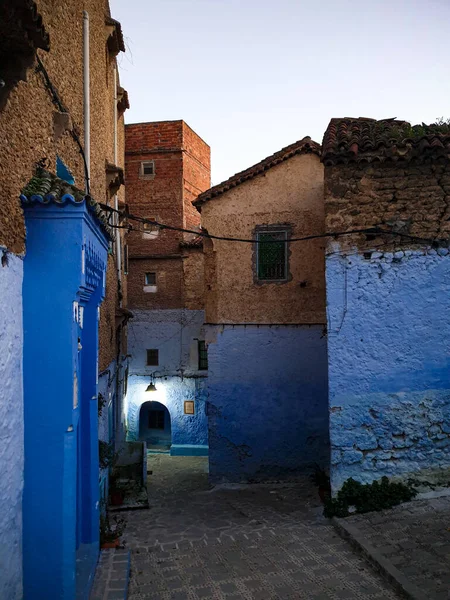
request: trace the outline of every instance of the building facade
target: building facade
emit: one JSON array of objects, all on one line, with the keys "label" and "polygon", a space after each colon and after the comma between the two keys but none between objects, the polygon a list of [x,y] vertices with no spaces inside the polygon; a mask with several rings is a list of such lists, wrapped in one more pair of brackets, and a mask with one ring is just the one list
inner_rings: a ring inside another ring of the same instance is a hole
[{"label": "building facade", "polygon": [[[247,240],[242,242],[208,239],[204,241],[205,263],[205,339],[208,346],[208,414],[210,457],[210,476],[212,481],[257,481],[296,475],[315,462],[328,465],[327,361],[326,356],[324,255],[323,231],[324,223],[323,192],[323,167],[320,162],[320,146],[307,137],[199,195],[195,204],[201,212],[203,228],[211,235]],[[320,238],[300,242],[295,239],[315,235]]]},{"label": "building facade", "polygon": [[[173,454],[206,454],[208,445],[205,406],[205,380],[207,365],[201,363],[199,355],[204,347],[203,325],[204,321],[204,296],[202,243],[196,232],[200,231],[200,216],[191,201],[210,186],[210,148],[184,121],[159,122],[126,125],[127,204],[131,213],[144,221],[133,221],[134,230],[129,234],[129,305],[135,316],[130,324],[129,343],[130,360],[127,405],[127,435],[129,440],[143,439],[151,447],[169,450]],[[174,229],[164,229],[151,223],[160,222]],[[146,391],[151,382],[157,390]],[[193,230],[187,234],[181,229]]]},{"label": "building facade", "polygon": [[326,269],[328,320],[329,393],[332,487],[336,491],[349,476],[363,482],[370,482],[384,475],[401,478],[423,476],[430,481],[447,473],[450,466],[450,369],[448,352],[450,337],[450,262],[448,242],[450,228],[448,203],[450,184],[448,150],[450,137],[448,126],[414,126],[402,121],[363,119],[332,119],[324,136],[322,160],[325,166],[325,200],[326,228],[329,233],[362,230],[366,232],[331,238],[327,246]]},{"label": "building facade", "polygon": [[[126,287],[120,258],[124,243],[122,235],[117,235],[98,203],[117,205],[123,200],[123,113],[129,102],[118,81],[116,56],[124,47],[120,24],[110,17],[108,2],[70,0],[56,9],[53,2],[6,2],[0,7],[0,54],[8,66],[1,76],[0,107],[0,132],[4,142],[0,151],[0,178],[3,195],[0,211],[1,285],[0,311],[1,377],[0,410],[3,444],[0,453],[1,495],[5,509],[0,520],[3,548],[0,552],[0,597],[5,598],[87,598],[98,555],[99,539],[99,501],[97,371],[121,367],[120,381],[125,371],[122,358],[127,354],[124,335]],[[118,437],[123,419],[122,390],[116,386],[111,398]],[[89,50],[89,72],[83,53],[83,40]],[[90,122],[85,100],[89,98]]]}]

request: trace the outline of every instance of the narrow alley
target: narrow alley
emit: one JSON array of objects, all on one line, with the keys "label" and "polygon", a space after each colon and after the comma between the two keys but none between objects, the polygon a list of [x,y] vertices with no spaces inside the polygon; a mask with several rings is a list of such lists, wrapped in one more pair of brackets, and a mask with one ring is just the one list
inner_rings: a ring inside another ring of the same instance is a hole
[{"label": "narrow alley", "polygon": [[322,510],[315,488],[306,480],[287,485],[218,486],[209,490],[207,475],[207,457],[174,457],[162,454],[149,456],[149,495],[150,509],[127,513],[127,527],[123,537],[126,547],[131,550],[131,577],[129,591],[129,600],[193,600],[220,599],[235,600],[342,599],[363,598],[378,600],[397,597],[363,560],[356,556],[351,549],[336,533],[332,525],[321,516]]}]

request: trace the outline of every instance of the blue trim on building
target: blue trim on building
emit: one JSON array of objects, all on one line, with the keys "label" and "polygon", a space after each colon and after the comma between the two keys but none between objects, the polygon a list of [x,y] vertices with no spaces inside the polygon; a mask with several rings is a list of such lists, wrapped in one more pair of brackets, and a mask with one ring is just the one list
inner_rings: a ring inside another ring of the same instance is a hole
[{"label": "blue trim on building", "polygon": [[[98,426],[97,400],[98,308],[104,296],[108,241],[98,220],[85,202],[24,202],[27,236],[27,252],[24,262],[23,302],[24,310],[24,410],[25,436],[25,485],[23,499],[23,542],[24,596],[36,600],[52,598],[87,598],[98,555],[99,539]],[[78,572],[83,579],[77,578],[77,556],[88,561]]]}]

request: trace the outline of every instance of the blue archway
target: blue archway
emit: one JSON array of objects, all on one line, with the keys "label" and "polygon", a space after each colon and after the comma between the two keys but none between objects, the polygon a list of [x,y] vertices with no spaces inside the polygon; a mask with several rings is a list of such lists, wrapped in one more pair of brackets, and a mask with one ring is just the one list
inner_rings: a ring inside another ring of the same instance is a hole
[{"label": "blue archway", "polygon": [[148,401],[141,404],[139,415],[139,440],[147,443],[148,449],[163,450],[169,450],[172,442],[171,421],[171,417],[169,411],[165,405],[156,401]]}]

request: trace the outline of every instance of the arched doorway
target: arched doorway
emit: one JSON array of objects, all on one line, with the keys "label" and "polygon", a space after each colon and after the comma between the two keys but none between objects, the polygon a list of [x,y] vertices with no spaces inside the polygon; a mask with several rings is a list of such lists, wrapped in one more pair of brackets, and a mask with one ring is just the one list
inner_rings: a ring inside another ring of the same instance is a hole
[{"label": "arched doorway", "polygon": [[171,422],[170,414],[166,406],[159,402],[153,401],[147,401],[141,405],[139,417],[139,440],[147,442],[147,449],[158,452],[168,452],[172,443]]}]

